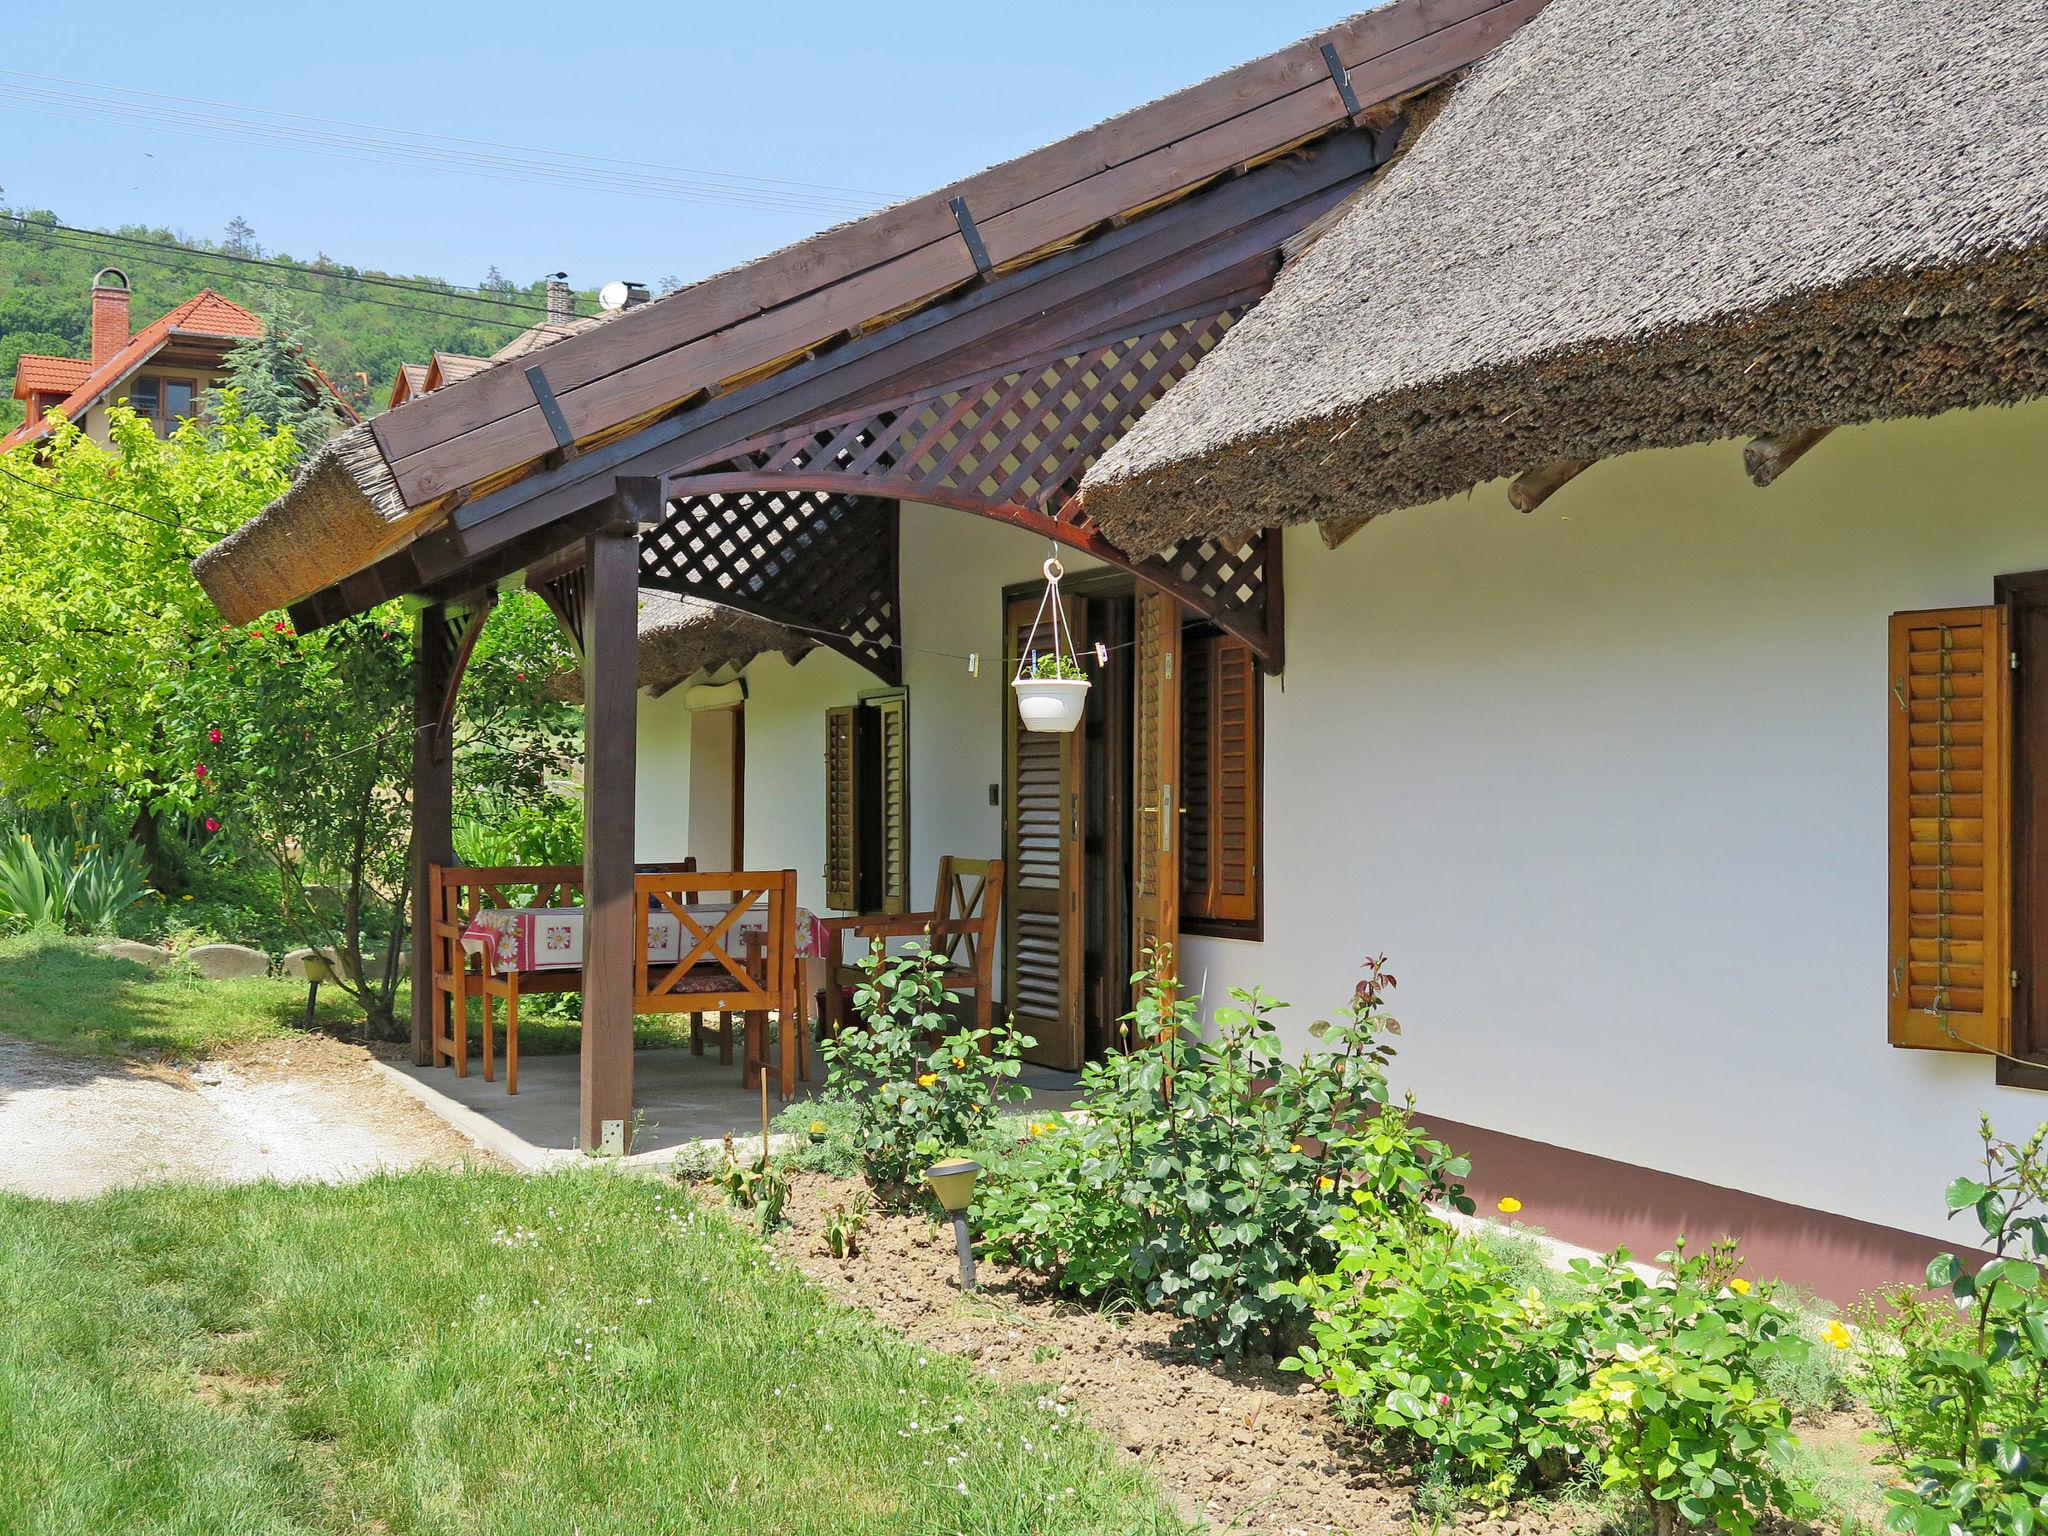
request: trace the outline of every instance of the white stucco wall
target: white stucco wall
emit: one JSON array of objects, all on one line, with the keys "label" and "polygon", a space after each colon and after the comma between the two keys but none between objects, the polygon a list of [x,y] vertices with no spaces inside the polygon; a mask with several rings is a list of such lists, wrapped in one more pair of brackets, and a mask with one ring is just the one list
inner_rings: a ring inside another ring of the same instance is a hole
[{"label": "white stucco wall", "polygon": [[[1991,1063],[1886,1046],[1886,618],[1894,610],[1988,601],[1996,574],[2048,567],[2048,404],[1837,432],[1766,492],[1744,479],[1737,443],[1638,455],[1596,466],[1530,517],[1509,510],[1502,487],[1380,519],[1334,553],[1307,527],[1287,535],[1288,670],[1267,685],[1266,943],[1188,939],[1182,972],[1215,999],[1253,980],[1294,1003],[1286,1027],[1296,1038],[1346,994],[1366,953],[1384,949],[1401,979],[1399,1084],[1448,1117],[1914,1231],[1941,1232],[1941,1188],[1970,1163],[1980,1108],[2017,1133],[2048,1117],[2048,1096],[1993,1087]],[[979,680],[959,661],[910,651],[914,863],[922,890],[942,852],[997,852],[1001,825],[987,788],[1001,777],[1000,585],[1034,576],[1043,544],[1015,530],[951,511],[905,508],[903,586],[910,646],[984,656]],[[879,686],[854,664],[821,652],[794,667],[772,657],[748,667],[747,862],[799,869],[806,904],[822,903],[822,709]],[[657,700],[642,709],[642,849],[650,847],[648,786],[662,774]]]},{"label": "white stucco wall", "polygon": [[1210,995],[1255,979],[1296,1002],[1303,1022],[1342,997],[1367,951],[1390,954],[1405,1031],[1398,1077],[1430,1109],[1452,1118],[1911,1230],[1940,1232],[1943,1185],[1971,1165],[1980,1108],[2014,1131],[2048,1118],[2048,1095],[1994,1087],[1991,1062],[1887,1047],[1886,618],[1895,610],[1990,601],[1995,575],[2048,566],[2048,405],[1840,431],[1765,492],[1745,480],[1735,443],[1636,455],[1596,466],[1526,518],[1508,508],[1503,487],[1381,519],[1333,553],[1307,528],[1288,535],[1288,670],[1267,686],[1267,943],[1188,942],[1183,972],[1208,976]]},{"label": "white stucco wall", "polygon": [[692,853],[689,843],[691,717],[686,705],[687,687],[675,687],[657,697],[640,696],[637,724],[636,858],[645,861],[678,861]]}]

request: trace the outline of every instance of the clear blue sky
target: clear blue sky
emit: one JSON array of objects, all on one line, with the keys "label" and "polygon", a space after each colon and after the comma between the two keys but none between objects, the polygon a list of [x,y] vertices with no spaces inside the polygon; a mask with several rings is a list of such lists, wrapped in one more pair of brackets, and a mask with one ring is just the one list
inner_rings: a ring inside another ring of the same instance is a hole
[{"label": "clear blue sky", "polygon": [[[174,5],[109,1],[18,6],[0,68],[353,122],[898,195],[922,192],[1322,28],[1365,0],[1183,0],[1171,6],[1056,0],[1019,3],[604,5],[371,0]],[[239,214],[266,248],[475,284],[493,263],[519,283],[564,268],[578,285],[705,275],[837,221],[831,212],[649,198],[584,186],[548,187],[179,135],[151,122],[32,114],[3,88],[79,91],[0,75],[0,184],[8,204],[47,207],[75,225],[159,224],[214,239]]]}]

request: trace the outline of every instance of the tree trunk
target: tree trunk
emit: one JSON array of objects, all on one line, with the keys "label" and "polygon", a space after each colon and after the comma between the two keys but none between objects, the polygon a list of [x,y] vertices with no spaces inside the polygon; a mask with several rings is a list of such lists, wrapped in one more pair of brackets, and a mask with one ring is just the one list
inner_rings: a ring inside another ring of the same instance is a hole
[{"label": "tree trunk", "polygon": [[137,814],[132,832],[140,848],[151,886],[161,892],[168,882],[169,872],[164,864],[161,830],[155,813],[145,805]]}]

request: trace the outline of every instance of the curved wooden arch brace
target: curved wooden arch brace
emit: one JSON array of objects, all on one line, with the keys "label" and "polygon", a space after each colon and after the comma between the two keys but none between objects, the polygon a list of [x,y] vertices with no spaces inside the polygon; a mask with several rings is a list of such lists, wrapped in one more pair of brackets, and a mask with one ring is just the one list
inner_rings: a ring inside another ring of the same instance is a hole
[{"label": "curved wooden arch brace", "polygon": [[431,676],[441,680],[434,722],[435,733],[444,744],[449,738],[461,682],[471,655],[496,601],[495,591],[487,589],[469,602],[432,609],[439,621],[423,626],[420,642],[435,653],[425,661]]},{"label": "curved wooden arch brace", "polygon": [[924,388],[914,395],[758,436],[716,462],[692,465],[666,478],[666,495],[688,499],[793,493],[881,496],[948,507],[1021,527],[1130,571],[1246,641],[1272,671],[1283,663],[1277,535],[1262,530],[1234,544],[1192,540],[1158,555],[1132,556],[1103,537],[1073,498],[1088,467],[1215,344],[1247,305],[1235,293],[1122,338]]}]

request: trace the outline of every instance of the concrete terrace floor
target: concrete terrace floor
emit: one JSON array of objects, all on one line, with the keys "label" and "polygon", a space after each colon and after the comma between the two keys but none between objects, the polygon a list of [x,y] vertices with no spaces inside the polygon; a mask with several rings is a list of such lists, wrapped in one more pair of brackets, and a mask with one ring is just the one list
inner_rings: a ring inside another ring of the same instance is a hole
[{"label": "concrete terrace floor", "polygon": [[[519,1093],[507,1095],[502,1077],[486,1083],[474,1058],[467,1077],[457,1078],[453,1069],[391,1064],[389,1069],[429,1107],[479,1142],[522,1166],[541,1166],[575,1156],[580,1096],[580,1058],[576,1055],[521,1054]],[[633,1155],[658,1160],[693,1142],[759,1134],[759,1089],[742,1085],[737,1064],[720,1064],[714,1044],[700,1057],[681,1047],[635,1051],[635,1098],[640,1124]],[[1076,1075],[1026,1064],[1021,1079],[1031,1096],[1012,1111],[1065,1110],[1078,1098]],[[797,1084],[796,1100],[810,1097],[817,1089],[815,1060],[813,1082]],[[771,1087],[770,1113],[782,1108]]]}]

